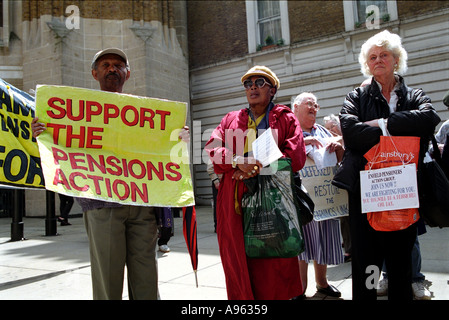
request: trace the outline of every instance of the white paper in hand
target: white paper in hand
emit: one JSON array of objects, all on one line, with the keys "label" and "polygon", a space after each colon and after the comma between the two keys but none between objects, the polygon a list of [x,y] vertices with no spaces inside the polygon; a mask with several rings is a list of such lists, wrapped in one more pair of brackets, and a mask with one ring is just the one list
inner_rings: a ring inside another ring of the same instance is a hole
[{"label": "white paper in hand", "polygon": [[270,164],[276,160],[283,156],[283,155],[274,139],[271,128],[269,128],[262,134],[252,143],[253,153],[254,158],[260,162],[264,167]]},{"label": "white paper in hand", "polygon": [[325,147],[318,148],[314,147],[312,152],[312,156],[316,166],[320,170],[327,167],[332,167],[336,165],[337,163],[337,159],[335,151],[331,153],[325,149],[327,148]]}]

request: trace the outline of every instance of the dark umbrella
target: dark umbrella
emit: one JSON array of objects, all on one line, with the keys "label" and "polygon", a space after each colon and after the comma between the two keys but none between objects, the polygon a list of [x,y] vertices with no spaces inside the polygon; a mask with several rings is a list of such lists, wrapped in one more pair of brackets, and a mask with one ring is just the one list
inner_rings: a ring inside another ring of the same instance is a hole
[{"label": "dark umbrella", "polygon": [[198,287],[197,271],[198,259],[197,234],[196,211],[194,205],[189,207],[183,207],[183,230],[184,236],[186,243],[191,259],[192,266],[195,274],[196,286]]}]

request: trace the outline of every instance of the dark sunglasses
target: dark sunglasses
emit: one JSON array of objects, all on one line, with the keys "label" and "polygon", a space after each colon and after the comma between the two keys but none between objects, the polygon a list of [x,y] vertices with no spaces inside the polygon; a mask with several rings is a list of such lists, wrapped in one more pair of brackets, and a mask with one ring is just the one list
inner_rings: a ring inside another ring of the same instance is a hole
[{"label": "dark sunglasses", "polygon": [[248,90],[253,86],[254,83],[257,86],[255,87],[261,88],[266,84],[272,87],[272,85],[263,78],[258,78],[253,82],[252,80],[248,79],[243,82],[243,85],[247,91]]}]

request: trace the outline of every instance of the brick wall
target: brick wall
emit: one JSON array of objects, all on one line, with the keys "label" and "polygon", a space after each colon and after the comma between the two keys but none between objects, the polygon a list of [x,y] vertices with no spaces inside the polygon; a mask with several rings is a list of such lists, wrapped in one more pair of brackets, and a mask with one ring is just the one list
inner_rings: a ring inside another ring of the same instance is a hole
[{"label": "brick wall", "polygon": [[210,64],[229,59],[236,56],[241,56],[247,54],[248,50],[248,46],[246,16],[245,1],[189,1],[187,3],[188,25],[188,37],[189,47],[190,67],[194,68],[198,66]]},{"label": "brick wall", "polygon": [[[190,68],[208,65],[243,56],[248,53],[248,38],[246,28],[246,10],[245,1],[192,1],[187,2],[188,14],[188,31]],[[338,34],[345,31],[345,26],[343,6],[343,1],[333,1],[288,1],[290,32],[290,40],[291,44]],[[397,1],[399,20],[443,9],[449,7],[449,1]]]},{"label": "brick wall", "polygon": [[445,0],[440,1],[397,1],[398,13],[400,19],[413,17],[421,14],[428,13],[445,8],[449,8],[449,1]]},{"label": "brick wall", "polygon": [[288,1],[291,44],[320,37],[331,35],[345,31],[344,17],[343,10],[343,5],[342,1]]}]

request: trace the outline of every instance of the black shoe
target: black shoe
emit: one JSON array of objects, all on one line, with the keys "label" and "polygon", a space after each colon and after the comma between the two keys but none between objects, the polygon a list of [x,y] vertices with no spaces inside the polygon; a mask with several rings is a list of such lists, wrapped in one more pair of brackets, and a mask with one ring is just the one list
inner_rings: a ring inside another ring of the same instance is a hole
[{"label": "black shoe", "polygon": [[61,224],[59,225],[64,226],[72,225],[67,221],[69,220],[63,219],[58,219],[58,220]]},{"label": "black shoe", "polygon": [[324,288],[321,287],[317,285],[317,291],[328,296],[337,297],[341,297],[341,292],[333,286],[329,284],[328,287]]},{"label": "black shoe", "polygon": [[300,295],[292,298],[291,300],[294,301],[299,301],[306,300],[306,298],[305,293],[304,293]]}]

